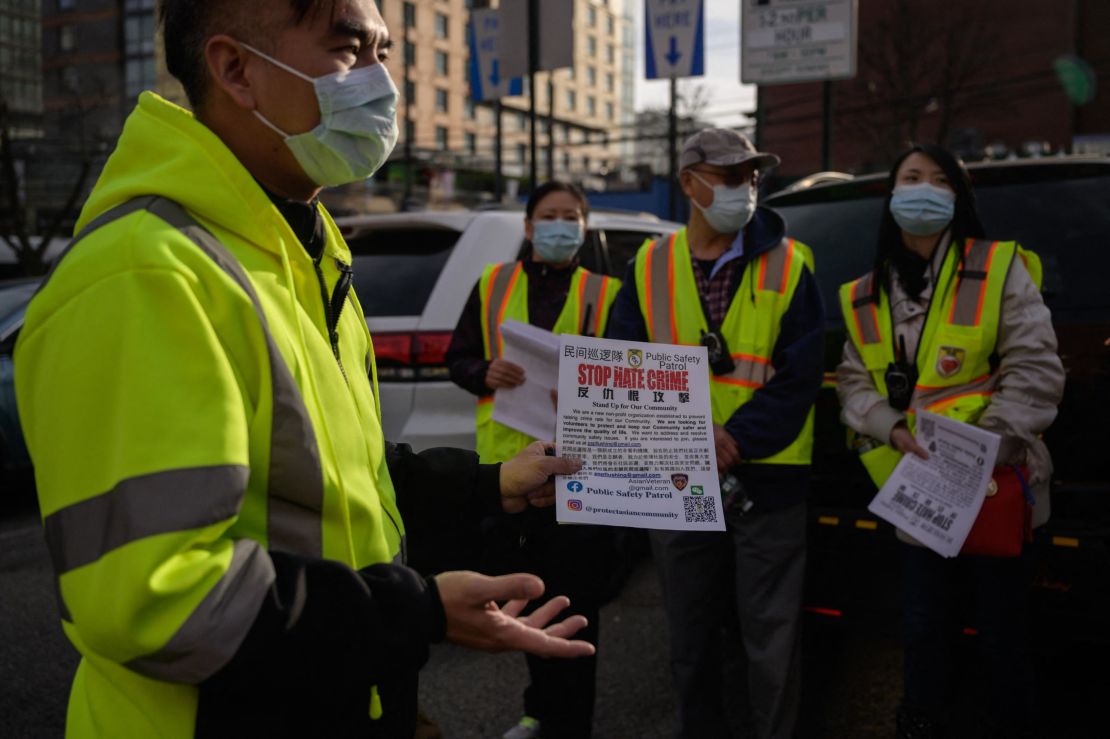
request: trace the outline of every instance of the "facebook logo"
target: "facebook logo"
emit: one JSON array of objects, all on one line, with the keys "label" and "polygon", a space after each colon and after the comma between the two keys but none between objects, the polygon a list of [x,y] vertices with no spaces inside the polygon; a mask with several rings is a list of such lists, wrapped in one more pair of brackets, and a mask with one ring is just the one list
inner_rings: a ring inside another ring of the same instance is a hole
[{"label": "facebook logo", "polygon": [[579,493],[583,490],[583,486],[581,482],[577,481],[570,481],[567,485],[568,490],[573,493]]}]

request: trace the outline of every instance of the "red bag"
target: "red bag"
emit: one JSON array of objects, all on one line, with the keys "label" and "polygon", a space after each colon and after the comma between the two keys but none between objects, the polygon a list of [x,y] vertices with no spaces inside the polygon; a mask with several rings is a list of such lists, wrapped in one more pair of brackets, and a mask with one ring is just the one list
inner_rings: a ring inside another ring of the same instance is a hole
[{"label": "red bag", "polygon": [[1021,555],[1024,544],[1032,542],[1032,508],[1034,501],[1027,482],[1027,469],[1023,466],[996,467],[982,507],[961,550],[961,554],[994,557],[1016,557]]}]

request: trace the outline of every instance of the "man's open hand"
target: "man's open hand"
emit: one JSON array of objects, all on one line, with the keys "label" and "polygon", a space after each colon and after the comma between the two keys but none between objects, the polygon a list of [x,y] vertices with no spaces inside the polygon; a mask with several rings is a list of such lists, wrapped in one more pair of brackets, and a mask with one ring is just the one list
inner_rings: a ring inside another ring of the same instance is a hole
[{"label": "man's open hand", "polygon": [[[519,650],[543,657],[578,657],[593,655],[596,649],[589,642],[569,639],[588,623],[583,616],[577,615],[560,622],[551,623],[555,616],[570,605],[566,596],[556,596],[527,617],[519,617],[528,601],[540,597],[544,590],[543,582],[537,577],[525,574],[489,577],[472,572],[457,571],[440,574],[435,579],[446,616],[448,640],[459,645],[488,652]],[[507,600],[502,608],[496,604]]]}]

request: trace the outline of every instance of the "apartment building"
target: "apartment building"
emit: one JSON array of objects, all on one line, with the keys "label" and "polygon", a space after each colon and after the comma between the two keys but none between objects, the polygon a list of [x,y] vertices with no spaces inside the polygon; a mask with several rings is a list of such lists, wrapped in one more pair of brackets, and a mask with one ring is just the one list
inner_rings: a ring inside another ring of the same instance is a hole
[{"label": "apartment building", "polygon": [[[397,44],[389,67],[402,92],[401,137],[394,161],[410,156],[421,169],[461,168],[492,172],[495,158],[495,106],[474,103],[469,94],[469,52],[466,28],[470,9],[497,3],[460,0],[379,0],[379,6]],[[549,150],[553,149],[555,177],[581,180],[599,175],[616,164],[622,151],[620,139],[629,123],[634,100],[634,46],[632,42],[632,0],[574,0],[575,55],[573,68],[540,73],[536,77],[538,168],[542,178],[547,174]],[[528,176],[530,125],[527,94],[502,100],[503,162],[505,175],[512,177]]]},{"label": "apartment building", "polygon": [[8,0],[0,4],[0,105],[4,110],[5,125],[13,138],[35,137],[41,133],[41,117],[43,109],[41,29],[40,0]]}]

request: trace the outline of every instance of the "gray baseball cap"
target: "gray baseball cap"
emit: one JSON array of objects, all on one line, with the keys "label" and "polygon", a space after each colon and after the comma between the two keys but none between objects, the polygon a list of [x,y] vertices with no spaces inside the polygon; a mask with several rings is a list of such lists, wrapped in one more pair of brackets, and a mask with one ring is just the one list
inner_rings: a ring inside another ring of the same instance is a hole
[{"label": "gray baseball cap", "polygon": [[748,138],[733,130],[717,128],[711,128],[700,131],[689,138],[684,144],[680,158],[680,170],[702,163],[720,166],[733,166],[755,160],[756,168],[762,170],[776,166],[780,163],[780,158],[774,154],[758,152]]}]

